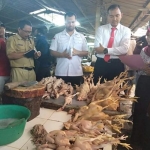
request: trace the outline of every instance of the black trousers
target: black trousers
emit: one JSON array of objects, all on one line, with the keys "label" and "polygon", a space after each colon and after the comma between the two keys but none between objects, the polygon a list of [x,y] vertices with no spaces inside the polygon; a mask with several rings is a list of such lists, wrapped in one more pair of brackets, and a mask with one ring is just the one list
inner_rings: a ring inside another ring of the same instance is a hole
[{"label": "black trousers", "polygon": [[55,76],[58,78],[62,78],[65,82],[66,83],[70,82],[72,86],[79,85],[83,83],[83,76]]},{"label": "black trousers", "polygon": [[94,83],[95,85],[98,81],[99,77],[102,77],[101,82],[102,84],[104,81],[104,79],[108,80],[112,80],[122,72],[125,70],[124,64],[118,59],[110,59],[109,62],[105,62],[103,58],[97,58],[94,69]]},{"label": "black trousers", "polygon": [[150,104],[150,76],[142,75],[139,78],[138,82],[136,87],[135,96],[140,97],[136,100],[139,101],[135,103],[133,115],[133,126],[131,138],[131,143],[138,145],[140,145],[143,149],[144,150],[150,150],[150,116],[148,114],[148,108]]},{"label": "black trousers", "polygon": [[41,67],[41,65],[38,69],[38,71],[36,73],[36,79],[37,81],[41,81],[43,78],[50,77],[50,67]]}]

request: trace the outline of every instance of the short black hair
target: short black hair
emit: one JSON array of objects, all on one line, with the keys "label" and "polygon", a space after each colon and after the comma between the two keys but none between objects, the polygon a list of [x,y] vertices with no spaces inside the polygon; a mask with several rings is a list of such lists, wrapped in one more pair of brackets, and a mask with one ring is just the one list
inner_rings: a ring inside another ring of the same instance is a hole
[{"label": "short black hair", "polygon": [[121,11],[120,6],[121,5],[115,4],[111,5],[110,5],[107,10],[107,14],[110,10],[113,10],[117,8],[119,8]]},{"label": "short black hair", "polygon": [[30,21],[26,20],[21,20],[20,22],[19,20],[18,27],[18,28],[23,29],[25,25],[27,25],[32,27],[32,25]]},{"label": "short black hair", "polygon": [[67,12],[64,17],[65,17],[65,20],[67,16],[70,17],[75,16],[75,18],[77,18],[76,14],[72,12]]},{"label": "short black hair", "polygon": [[40,33],[44,35],[48,32],[46,31],[48,31],[46,26],[41,26],[43,27],[36,28],[38,33]]}]

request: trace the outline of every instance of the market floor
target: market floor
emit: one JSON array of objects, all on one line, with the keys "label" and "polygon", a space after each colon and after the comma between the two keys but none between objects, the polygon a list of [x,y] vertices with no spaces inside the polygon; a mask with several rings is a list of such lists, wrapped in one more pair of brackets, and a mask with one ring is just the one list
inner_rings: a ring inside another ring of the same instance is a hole
[{"label": "market floor", "polygon": [[[44,125],[45,129],[49,132],[53,130],[57,130],[62,129],[63,125],[63,122],[65,122],[69,120],[71,116],[72,115],[68,115],[67,112],[62,111],[60,112],[56,112],[55,110],[42,108],[40,110],[40,115],[35,118],[27,123],[23,134],[18,140],[12,143],[5,146],[0,146],[0,150],[35,150],[35,145],[33,145],[32,141],[32,137],[30,133],[30,131],[34,125],[39,124],[40,124]],[[107,145],[104,149],[105,150],[112,150],[111,145]]]}]

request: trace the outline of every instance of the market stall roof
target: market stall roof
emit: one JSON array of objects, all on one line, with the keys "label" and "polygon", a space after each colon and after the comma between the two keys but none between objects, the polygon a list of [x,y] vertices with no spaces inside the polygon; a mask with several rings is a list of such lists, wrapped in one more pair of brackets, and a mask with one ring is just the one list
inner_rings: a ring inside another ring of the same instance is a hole
[{"label": "market stall roof", "polygon": [[100,7],[100,12],[102,19],[101,24],[105,24],[106,22],[107,8],[112,4],[119,4],[121,7],[123,14],[122,24],[131,28],[133,32],[134,31],[139,27],[140,27],[147,23],[150,19],[150,0],[117,0],[0,0],[0,21],[1,21],[6,24],[7,29],[14,32],[17,26],[18,21],[22,19],[28,19],[32,22],[34,26],[38,25],[45,24],[50,28],[50,32],[52,35],[60,31],[64,27],[60,27],[58,28],[52,23],[51,23],[43,18],[41,18],[36,14],[29,14],[32,12],[45,8],[45,10],[41,13],[50,14],[54,12],[48,8],[53,8],[59,10],[57,13],[60,14],[64,14],[61,12],[65,12],[70,11],[75,12],[78,17],[78,21],[80,22],[81,27],[77,28],[82,32],[88,33],[94,35],[95,31],[96,7]]}]

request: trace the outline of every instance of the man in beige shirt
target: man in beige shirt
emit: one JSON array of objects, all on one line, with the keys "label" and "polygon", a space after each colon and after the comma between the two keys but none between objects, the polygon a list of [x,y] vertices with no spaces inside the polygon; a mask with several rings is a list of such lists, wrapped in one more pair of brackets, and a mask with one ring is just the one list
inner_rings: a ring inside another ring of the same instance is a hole
[{"label": "man in beige shirt", "polygon": [[[36,51],[34,45],[34,41],[29,37],[32,31],[32,25],[29,21],[25,20],[23,20],[19,22],[18,27],[18,34],[11,36],[8,40],[6,46],[7,55],[10,61],[11,69],[11,80],[12,82],[21,81],[32,81],[36,80],[36,78],[34,70],[34,58],[36,58],[40,57],[41,53]],[[35,50],[30,56],[26,56],[23,54],[31,50]]]}]

